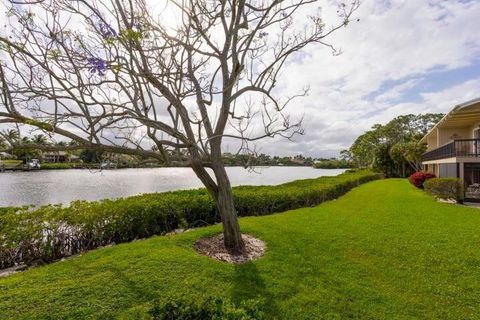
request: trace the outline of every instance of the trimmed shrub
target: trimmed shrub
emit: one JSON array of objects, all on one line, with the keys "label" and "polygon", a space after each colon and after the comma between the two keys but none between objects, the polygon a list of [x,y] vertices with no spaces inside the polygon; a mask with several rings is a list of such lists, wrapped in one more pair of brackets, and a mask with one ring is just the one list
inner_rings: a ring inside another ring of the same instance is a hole
[{"label": "trimmed shrub", "polygon": [[458,202],[463,201],[464,197],[464,185],[463,180],[455,178],[432,178],[425,182],[424,187],[426,192],[438,198],[448,200],[454,200]]},{"label": "trimmed shrub", "polygon": [[[0,211],[0,269],[20,264],[32,265],[46,263],[68,256],[109,244],[126,242],[155,235],[162,235],[178,228],[190,228],[208,225],[220,222],[220,218],[213,201],[205,189],[148,194],[113,200],[105,200],[96,202],[78,201],[72,202],[69,207],[50,205],[33,210],[27,207]],[[379,174],[364,171],[358,171],[354,173],[345,173],[335,177],[322,177],[315,179],[300,180],[276,186],[242,186],[233,188],[235,205],[239,216],[259,216],[307,206],[317,205],[325,201],[334,199],[344,194],[354,187],[372,180],[379,179]]]},{"label": "trimmed shrub", "polygon": [[76,163],[64,162],[62,163],[42,163],[41,165],[41,169],[46,170],[69,169],[80,168],[84,167],[82,163]]},{"label": "trimmed shrub", "polygon": [[21,210],[21,208],[13,207],[0,207],[0,216],[4,214],[11,213]]},{"label": "trimmed shrub", "polygon": [[426,180],[431,179],[437,177],[433,174],[428,172],[415,172],[408,178],[410,182],[411,183],[418,188],[424,189],[424,184]]},{"label": "trimmed shrub", "polygon": [[260,320],[264,319],[263,313],[260,309],[260,303],[255,300],[244,302],[237,307],[228,301],[225,301],[221,298],[209,298],[202,300],[181,298],[179,299],[171,299],[164,303],[155,302],[153,307],[148,312],[154,320],[220,320],[224,319],[235,320]]}]

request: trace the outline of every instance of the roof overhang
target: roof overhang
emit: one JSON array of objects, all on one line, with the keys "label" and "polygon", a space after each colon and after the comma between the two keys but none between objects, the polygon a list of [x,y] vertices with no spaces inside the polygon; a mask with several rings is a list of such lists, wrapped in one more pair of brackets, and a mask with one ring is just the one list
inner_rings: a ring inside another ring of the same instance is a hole
[{"label": "roof overhang", "polygon": [[437,129],[442,128],[457,128],[469,126],[478,121],[480,122],[480,98],[476,98],[456,106],[439,121],[420,141],[422,143],[426,143],[428,138],[428,137],[436,135]]}]

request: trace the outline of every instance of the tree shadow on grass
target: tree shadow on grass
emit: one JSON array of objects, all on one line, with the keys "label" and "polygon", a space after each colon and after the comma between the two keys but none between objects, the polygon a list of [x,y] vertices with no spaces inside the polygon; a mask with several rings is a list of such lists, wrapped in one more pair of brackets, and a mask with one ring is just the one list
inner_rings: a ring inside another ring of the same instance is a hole
[{"label": "tree shadow on grass", "polygon": [[256,300],[260,301],[266,314],[278,314],[278,308],[275,297],[270,291],[264,280],[261,276],[255,264],[251,262],[243,264],[235,265],[235,272],[231,294],[232,301],[237,305],[246,300]]},{"label": "tree shadow on grass", "polygon": [[123,283],[124,289],[129,291],[130,293],[134,295],[137,302],[139,301],[143,302],[150,301],[158,297],[154,294],[154,290],[138,283],[136,281],[132,280],[130,276],[125,272],[115,267],[109,266],[109,271],[115,275],[115,279],[119,280]]}]

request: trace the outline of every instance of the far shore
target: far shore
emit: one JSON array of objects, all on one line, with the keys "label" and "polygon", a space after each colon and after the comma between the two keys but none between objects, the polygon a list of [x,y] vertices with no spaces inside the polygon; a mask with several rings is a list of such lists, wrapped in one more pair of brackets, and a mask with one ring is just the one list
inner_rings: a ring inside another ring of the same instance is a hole
[{"label": "far shore", "polygon": [[[142,169],[165,168],[185,168],[189,166],[183,166],[153,165],[118,165],[105,168],[101,168],[101,163],[42,163],[40,169],[27,169],[23,167],[10,167],[3,168],[0,172],[33,171],[61,170],[77,170],[88,169],[109,170],[132,169]],[[312,167],[316,169],[322,169],[326,170],[331,169],[342,169],[346,170],[352,168],[342,167],[334,167],[322,168],[308,165],[296,164],[275,164],[269,165],[261,164],[263,165],[258,165],[247,167],[240,165],[226,165],[226,167],[244,167],[245,169],[259,167]]]}]

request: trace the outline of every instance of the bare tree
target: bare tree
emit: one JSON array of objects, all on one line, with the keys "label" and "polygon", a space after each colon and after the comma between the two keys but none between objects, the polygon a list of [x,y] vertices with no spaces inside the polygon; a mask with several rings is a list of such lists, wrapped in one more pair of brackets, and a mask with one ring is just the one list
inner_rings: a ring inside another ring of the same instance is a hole
[{"label": "bare tree", "polygon": [[[171,165],[182,164],[190,166],[215,200],[223,225],[225,245],[232,253],[241,253],[244,249],[232,195],[231,185],[222,160],[222,142],[226,139],[237,140],[240,150],[249,152],[251,143],[263,138],[278,136],[289,138],[302,131],[301,119],[294,119],[286,113],[287,107],[296,96],[283,96],[274,88],[286,60],[312,42],[334,49],[326,40],[329,35],[347,25],[359,2],[339,3],[337,24],[329,27],[324,24],[315,0],[171,0],[163,2],[163,9],[157,10],[146,0],[113,0],[107,1],[69,0],[31,1],[27,4],[12,0],[6,4],[8,20],[6,31],[0,38],[2,54],[0,69],[3,104],[0,108],[0,123],[14,123],[38,128],[50,135],[60,135],[77,142],[72,148],[85,148],[153,157]],[[49,149],[66,147],[48,145]]]}]

